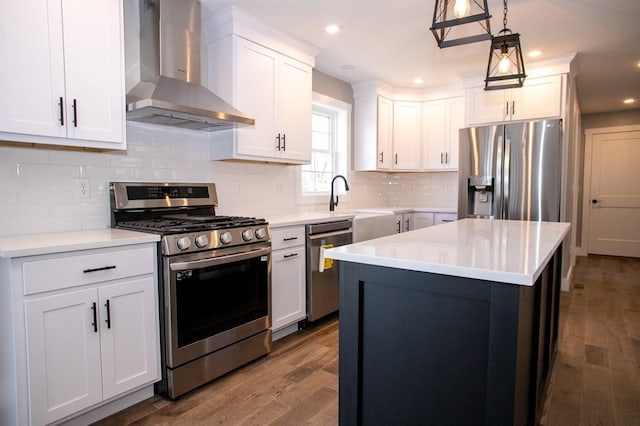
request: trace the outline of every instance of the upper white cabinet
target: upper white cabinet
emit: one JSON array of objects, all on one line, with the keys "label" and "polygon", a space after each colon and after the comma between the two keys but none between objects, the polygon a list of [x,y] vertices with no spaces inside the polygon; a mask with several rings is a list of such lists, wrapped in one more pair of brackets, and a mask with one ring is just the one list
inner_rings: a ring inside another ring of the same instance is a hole
[{"label": "upper white cabinet", "polygon": [[[230,14],[208,23],[208,67],[207,84],[210,89],[243,113],[255,120],[255,126],[245,126],[211,134],[211,160],[244,160],[267,161],[294,164],[308,164],[311,160],[312,69],[315,56],[300,52],[257,31],[264,26],[251,17],[232,8]],[[229,31],[224,23],[241,22],[245,25],[232,25]]]},{"label": "upper white cabinet", "polygon": [[421,166],[420,161],[420,154],[422,143],[422,115],[421,102],[409,101],[395,101],[393,105],[393,163],[392,168],[395,170],[405,170],[412,171],[419,170]]},{"label": "upper white cabinet", "polygon": [[[391,170],[394,161],[393,150],[393,134],[394,130],[393,121],[393,114],[394,110],[393,101],[381,96],[377,96],[375,100],[370,104],[377,105],[377,110],[374,109],[372,116],[376,117],[370,122],[371,117],[365,117],[364,113],[370,112],[368,106],[361,105],[363,109],[357,116],[362,119],[356,126],[356,133],[365,133],[361,135],[371,140],[375,140],[378,143],[367,143],[363,140],[359,141],[357,151],[367,155],[368,149],[363,151],[359,148],[364,148],[366,144],[377,149],[377,161],[375,155],[365,158],[356,158],[356,161],[364,164],[369,162],[369,160],[374,159],[373,169]],[[368,166],[362,167],[366,170]]]},{"label": "upper white cabinet", "polygon": [[475,87],[467,90],[467,125],[471,126],[502,122],[561,117],[563,96],[563,75],[558,75],[526,79],[523,87],[511,89],[485,91],[483,87]]},{"label": "upper white cabinet", "polygon": [[378,82],[367,82],[354,85],[354,170],[415,171],[455,171],[458,167],[458,130],[465,127],[465,99],[461,91],[436,93],[429,93],[430,99],[424,94],[395,94],[392,88]]},{"label": "upper white cabinet", "polygon": [[422,169],[431,171],[458,170],[458,153],[459,129],[465,128],[465,97],[455,97],[424,102],[422,108],[423,114],[422,119],[423,139],[422,154]]},{"label": "upper white cabinet", "polygon": [[80,0],[27,0],[18,2],[0,1],[0,71],[2,75],[0,82],[0,139],[26,142],[112,149],[126,149],[124,66],[122,2],[107,0],[86,1]]},{"label": "upper white cabinet", "polygon": [[422,133],[421,102],[407,101],[394,101],[382,95],[377,94],[374,88],[372,92],[355,97],[354,118],[354,170],[416,171],[420,169],[420,156]]}]

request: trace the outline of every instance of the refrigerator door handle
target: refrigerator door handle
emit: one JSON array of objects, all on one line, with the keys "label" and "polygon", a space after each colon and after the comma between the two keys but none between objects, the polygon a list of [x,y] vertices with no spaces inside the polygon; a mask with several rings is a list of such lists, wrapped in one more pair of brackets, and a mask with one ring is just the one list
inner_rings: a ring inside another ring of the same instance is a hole
[{"label": "refrigerator door handle", "polygon": [[495,206],[494,217],[497,219],[503,219],[503,159],[503,148],[504,150],[503,137],[498,135],[496,166],[496,178],[494,183],[495,187],[494,208]]},{"label": "refrigerator door handle", "polygon": [[510,171],[510,159],[511,143],[510,138],[506,137],[504,145],[504,158],[503,181],[503,219],[509,219],[509,195],[510,197],[509,189],[510,181],[509,183]]}]

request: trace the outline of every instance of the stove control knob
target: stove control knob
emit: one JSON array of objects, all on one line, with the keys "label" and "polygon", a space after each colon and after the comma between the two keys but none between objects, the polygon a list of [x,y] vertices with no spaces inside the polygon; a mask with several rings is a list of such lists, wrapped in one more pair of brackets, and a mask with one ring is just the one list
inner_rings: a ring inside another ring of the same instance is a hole
[{"label": "stove control knob", "polygon": [[195,239],[195,245],[200,248],[206,247],[209,243],[209,240],[207,235],[205,234],[199,234]]},{"label": "stove control knob", "polygon": [[251,229],[249,229],[242,232],[242,237],[244,241],[251,241],[253,238],[254,233],[253,232]]},{"label": "stove control knob", "polygon": [[232,235],[229,231],[222,233],[220,236],[220,242],[224,245],[229,244],[232,240]]},{"label": "stove control knob", "polygon": [[177,246],[180,250],[184,251],[189,249],[191,246],[191,241],[189,237],[182,237],[177,240]]},{"label": "stove control knob", "polygon": [[255,235],[257,239],[264,239],[266,236],[266,230],[263,228],[259,228],[255,230]]}]

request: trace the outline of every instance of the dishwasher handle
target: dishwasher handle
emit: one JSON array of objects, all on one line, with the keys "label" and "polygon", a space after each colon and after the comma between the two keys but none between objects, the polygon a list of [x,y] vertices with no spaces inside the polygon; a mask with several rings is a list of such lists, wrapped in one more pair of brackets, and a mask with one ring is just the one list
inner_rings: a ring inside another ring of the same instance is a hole
[{"label": "dishwasher handle", "polygon": [[350,231],[352,228],[352,220],[351,219],[347,220],[342,220],[331,222],[318,223],[314,224],[310,224],[306,225],[306,231],[307,235],[313,235],[335,231]]},{"label": "dishwasher handle", "polygon": [[322,239],[326,239],[335,236],[347,235],[351,235],[352,234],[352,230],[350,229],[346,229],[348,230],[342,230],[330,232],[322,233],[311,235],[308,236],[309,241],[311,242]]}]

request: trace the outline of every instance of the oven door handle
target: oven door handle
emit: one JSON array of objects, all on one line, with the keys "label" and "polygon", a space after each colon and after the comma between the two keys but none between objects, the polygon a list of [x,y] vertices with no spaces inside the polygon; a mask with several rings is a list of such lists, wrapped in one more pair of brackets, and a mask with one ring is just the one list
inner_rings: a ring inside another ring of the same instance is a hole
[{"label": "oven door handle", "polygon": [[271,249],[270,247],[267,247],[231,255],[200,260],[195,260],[193,261],[170,263],[170,269],[176,271],[215,266],[228,263],[246,260],[257,257],[270,254]]}]

